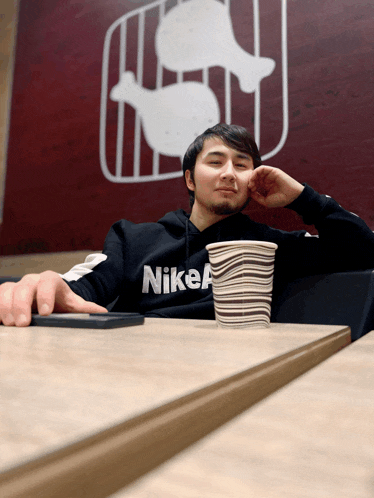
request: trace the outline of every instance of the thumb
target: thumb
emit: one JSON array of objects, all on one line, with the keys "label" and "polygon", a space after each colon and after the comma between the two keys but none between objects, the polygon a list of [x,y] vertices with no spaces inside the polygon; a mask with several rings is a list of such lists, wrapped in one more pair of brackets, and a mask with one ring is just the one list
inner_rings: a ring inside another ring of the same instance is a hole
[{"label": "thumb", "polygon": [[73,292],[68,285],[64,283],[65,285],[56,292],[56,298],[54,310],[56,312],[64,312],[87,313],[98,313],[107,312],[106,308],[92,302],[84,300],[84,299]]},{"label": "thumb", "polygon": [[85,300],[73,292],[66,282],[57,274],[53,272],[44,272],[41,276],[37,292],[37,305],[40,315],[47,315],[53,312],[66,312],[89,313],[98,313],[107,312],[106,308],[91,302]]},{"label": "thumb", "polygon": [[83,313],[100,313],[107,312],[107,309],[95,303],[85,300],[70,290],[72,296],[69,295],[65,306],[60,307],[58,300],[56,300],[55,311],[60,312],[64,311],[68,312]]}]

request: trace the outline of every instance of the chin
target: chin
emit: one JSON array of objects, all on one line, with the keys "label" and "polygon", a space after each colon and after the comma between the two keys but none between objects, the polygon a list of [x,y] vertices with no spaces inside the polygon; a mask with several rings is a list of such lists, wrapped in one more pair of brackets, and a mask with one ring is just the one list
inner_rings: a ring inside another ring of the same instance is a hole
[{"label": "chin", "polygon": [[247,199],[243,205],[233,205],[228,202],[225,202],[220,204],[216,204],[212,206],[211,205],[211,210],[214,214],[219,215],[229,215],[238,213],[242,211],[248,204],[250,200],[250,199],[251,198]]},{"label": "chin", "polygon": [[215,205],[211,207],[211,210],[214,214],[219,215],[227,215],[234,214],[240,211],[241,209],[237,206],[233,206],[228,203],[224,203],[226,204]]}]

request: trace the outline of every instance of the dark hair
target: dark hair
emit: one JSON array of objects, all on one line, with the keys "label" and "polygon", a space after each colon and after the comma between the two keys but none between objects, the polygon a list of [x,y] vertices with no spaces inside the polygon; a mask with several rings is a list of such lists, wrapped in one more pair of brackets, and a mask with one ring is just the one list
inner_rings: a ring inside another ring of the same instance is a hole
[{"label": "dark hair", "polygon": [[[228,146],[236,150],[250,155],[253,160],[254,168],[260,166],[262,162],[258,148],[252,135],[248,132],[246,128],[236,125],[218,124],[213,127],[209,128],[203,133],[196,138],[188,148],[183,159],[183,173],[185,181],[185,172],[190,169],[192,182],[194,179],[194,171],[197,157],[203,148],[205,140],[216,137],[220,139]],[[190,207],[192,207],[194,202],[194,192],[188,189],[190,200]]]}]

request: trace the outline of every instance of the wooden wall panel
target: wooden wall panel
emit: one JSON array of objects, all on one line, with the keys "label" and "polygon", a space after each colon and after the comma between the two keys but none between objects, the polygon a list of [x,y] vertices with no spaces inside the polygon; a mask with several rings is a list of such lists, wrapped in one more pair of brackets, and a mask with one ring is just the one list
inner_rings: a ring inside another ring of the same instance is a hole
[{"label": "wooden wall panel", "polygon": [[6,171],[6,161],[10,107],[12,89],[14,56],[19,0],[2,0],[0,8],[0,222],[1,224],[3,212],[3,201]]},{"label": "wooden wall panel", "polygon": [[[20,7],[9,140],[3,224],[0,239],[0,255],[85,250],[101,250],[107,230],[117,219],[125,218],[138,222],[158,220],[165,212],[180,208],[188,209],[188,197],[182,178],[140,183],[112,183],[104,177],[100,164],[100,114],[104,39],[109,27],[121,17],[155,2],[148,0],[120,0],[73,2],[66,0],[21,0]],[[283,169],[300,181],[308,183],[318,191],[329,194],[345,207],[361,216],[374,229],[374,170],[372,163],[374,116],[372,110],[374,71],[373,59],[374,29],[374,0],[322,0],[318,2],[310,0],[261,0],[260,5],[260,54],[276,61],[274,73],[261,84],[261,153],[265,153],[278,142],[282,129],[282,86],[281,5],[287,4],[288,106],[289,131],[283,149],[265,162]],[[231,0],[231,17],[237,42],[249,53],[254,53],[252,4],[246,0]],[[278,228],[295,229],[304,227],[298,217],[287,209],[265,210],[251,202],[245,211],[254,218]],[[156,70],[154,40],[156,17],[155,11],[146,15],[145,54],[143,73],[143,89],[154,90]],[[237,76],[231,76],[233,103],[232,120],[254,131],[253,95],[240,92]],[[128,56],[126,69],[137,73],[138,19],[128,20]],[[112,101],[108,107],[107,154],[110,159],[116,155],[118,106]],[[126,117],[124,153],[126,167],[132,168],[132,138],[134,110],[126,103]],[[110,50],[109,90],[118,80],[119,34],[114,32]],[[209,70],[209,77],[218,99],[223,119],[224,69],[216,66]],[[152,152],[142,133],[141,169],[149,174]],[[178,159],[163,156],[159,167],[165,171],[173,170]],[[176,73],[163,69],[164,85],[176,83]],[[186,80],[202,80],[201,71],[184,75]],[[176,5],[177,0],[166,0],[167,10]]]}]

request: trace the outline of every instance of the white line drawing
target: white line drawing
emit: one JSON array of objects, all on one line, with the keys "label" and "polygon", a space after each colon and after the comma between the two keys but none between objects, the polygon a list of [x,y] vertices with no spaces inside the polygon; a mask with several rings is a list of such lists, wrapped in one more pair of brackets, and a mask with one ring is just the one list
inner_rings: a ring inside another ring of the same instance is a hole
[{"label": "white line drawing", "polygon": [[273,59],[254,56],[242,49],[235,39],[230,16],[228,6],[216,0],[190,0],[180,4],[169,11],[159,24],[156,35],[156,52],[162,64],[166,69],[177,72],[192,71],[215,66],[222,66],[238,76],[241,90],[247,93],[255,91],[261,79],[271,74],[276,66]]},{"label": "white line drawing", "polygon": [[[159,172],[159,155],[182,157],[187,147],[199,133],[220,121],[219,108],[216,96],[209,86],[209,67],[222,66],[225,71],[225,122],[231,124],[231,73],[238,77],[241,90],[247,93],[254,92],[254,134],[257,144],[260,145],[261,105],[260,82],[274,71],[275,62],[271,59],[260,56],[260,13],[258,0],[253,0],[253,22],[254,54],[247,53],[236,43],[230,16],[230,0],[177,0],[177,4],[166,13],[165,5],[168,0],[159,0],[132,11],[117,19],[106,32],[104,44],[100,120],[100,163],[105,178],[116,183],[130,183],[163,180],[182,176],[181,165],[177,171],[165,173]],[[158,24],[155,40],[157,60],[157,73],[155,90],[149,90],[143,87],[145,18],[146,11],[158,8]],[[282,54],[282,90],[283,126],[281,139],[275,148],[262,156],[264,161],[276,154],[284,145],[288,132],[287,42],[287,0],[281,0]],[[106,156],[106,127],[108,98],[118,102],[116,157],[115,174],[109,171]],[[135,110],[133,175],[123,175],[123,139],[125,119],[125,103],[130,104]],[[128,20],[138,15],[138,47],[136,75],[126,69],[126,33]],[[118,28],[120,32],[120,51],[118,73],[118,83],[112,88],[108,89],[109,50],[113,33]],[[141,128],[153,152],[152,175],[140,175]],[[183,82],[183,74],[193,70],[203,70],[203,82]],[[177,84],[163,86],[163,68],[177,72]],[[215,44],[213,39],[215,31],[218,35]],[[224,39],[224,45],[216,42]]]},{"label": "white line drawing", "polygon": [[110,98],[116,101],[129,103],[139,112],[146,139],[149,145],[158,153],[170,156],[182,156],[191,142],[191,137],[195,138],[205,129],[218,123],[220,115],[218,101],[213,91],[203,83],[195,82],[183,82],[165,86],[156,90],[148,90],[136,83],[134,72],[126,71],[120,76],[120,82],[110,91]]},{"label": "white line drawing", "polygon": [[[281,0],[281,43],[282,65],[282,97],[283,123],[282,134],[279,142],[275,148],[269,152],[262,155],[262,160],[264,161],[276,155],[282,148],[287,138],[289,126],[288,111],[288,65],[287,42],[287,0]],[[255,92],[254,134],[257,145],[260,149],[260,87],[259,85]],[[255,55],[260,54],[259,33],[259,9],[258,0],[253,0],[255,23],[254,23],[257,28],[255,30]]]}]

